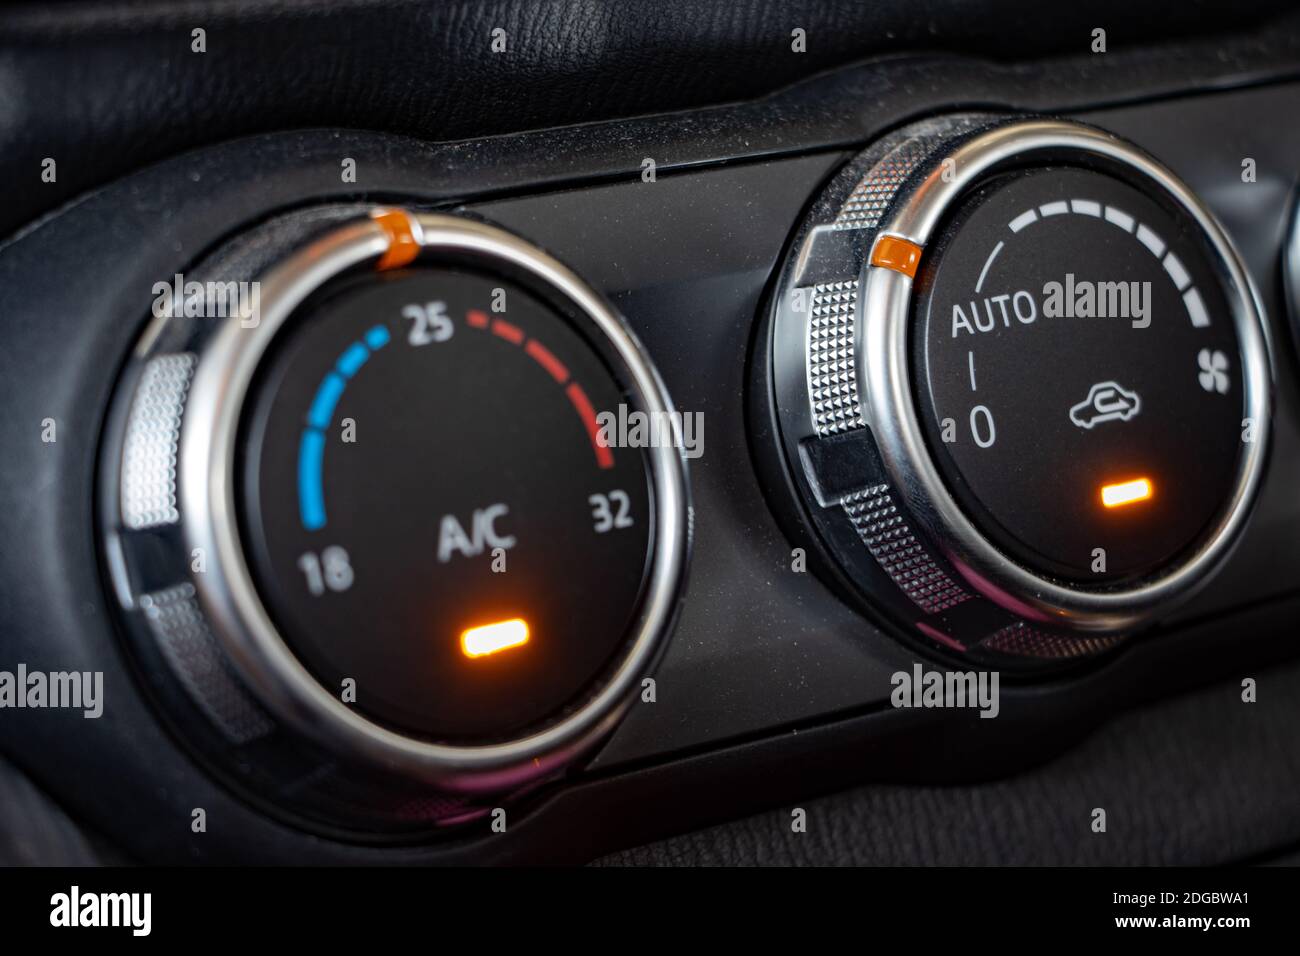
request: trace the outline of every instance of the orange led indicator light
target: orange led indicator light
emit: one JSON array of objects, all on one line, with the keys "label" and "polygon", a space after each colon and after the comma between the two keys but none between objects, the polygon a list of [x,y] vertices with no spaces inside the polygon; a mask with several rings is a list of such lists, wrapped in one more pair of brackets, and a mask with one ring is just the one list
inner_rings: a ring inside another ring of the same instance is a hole
[{"label": "orange led indicator light", "polygon": [[491,655],[526,644],[529,640],[529,629],[526,621],[520,617],[467,629],[461,634],[461,647],[464,655],[470,658],[477,658]]},{"label": "orange led indicator light", "polygon": [[1108,508],[1120,507],[1150,499],[1153,495],[1153,488],[1151,482],[1145,477],[1118,483],[1104,485],[1101,489],[1101,499],[1104,506]]},{"label": "orange led indicator light", "polygon": [[885,235],[880,237],[875,243],[870,256],[871,265],[885,268],[902,273],[910,278],[915,277],[922,251],[922,247],[908,240],[898,237]]}]

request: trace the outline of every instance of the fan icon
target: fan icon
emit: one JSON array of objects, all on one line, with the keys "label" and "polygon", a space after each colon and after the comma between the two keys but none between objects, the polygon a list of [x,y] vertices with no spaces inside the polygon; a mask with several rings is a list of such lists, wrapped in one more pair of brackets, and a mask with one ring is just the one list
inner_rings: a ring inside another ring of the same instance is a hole
[{"label": "fan icon", "polygon": [[1198,352],[1197,362],[1199,369],[1198,379],[1202,388],[1208,392],[1226,393],[1230,384],[1230,380],[1227,370],[1229,366],[1228,358],[1223,351],[1204,348]]}]

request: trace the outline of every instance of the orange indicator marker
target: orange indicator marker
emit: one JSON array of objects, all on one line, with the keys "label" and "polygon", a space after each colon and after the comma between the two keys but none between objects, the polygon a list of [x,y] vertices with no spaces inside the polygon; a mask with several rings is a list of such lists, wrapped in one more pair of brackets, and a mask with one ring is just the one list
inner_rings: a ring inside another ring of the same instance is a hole
[{"label": "orange indicator marker", "polygon": [[899,272],[911,278],[915,276],[921,256],[922,248],[909,240],[894,236],[884,235],[877,240],[870,254],[870,264]]},{"label": "orange indicator marker", "polygon": [[1145,477],[1118,483],[1104,485],[1101,489],[1101,499],[1104,506],[1108,508],[1115,508],[1150,499],[1153,495],[1153,488],[1151,482]]},{"label": "orange indicator marker", "polygon": [[516,618],[467,629],[461,634],[461,645],[463,653],[471,659],[490,655],[526,644],[529,639],[529,629],[526,621],[521,618]]},{"label": "orange indicator marker", "polygon": [[372,212],[371,217],[387,236],[389,245],[375,266],[378,271],[384,271],[399,268],[412,262],[419,255],[420,247],[411,218],[405,211],[398,209],[380,209]]}]

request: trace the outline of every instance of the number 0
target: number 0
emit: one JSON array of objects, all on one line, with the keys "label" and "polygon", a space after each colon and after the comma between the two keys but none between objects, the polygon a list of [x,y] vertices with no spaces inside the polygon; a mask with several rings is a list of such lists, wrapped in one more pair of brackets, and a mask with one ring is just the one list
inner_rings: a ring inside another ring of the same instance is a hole
[{"label": "number 0", "polygon": [[[996,438],[996,431],[993,416],[987,406],[978,405],[971,409],[970,418],[970,425],[973,439],[980,448],[988,448],[994,445]],[[987,436],[981,436],[981,430],[978,419],[982,416],[985,421]]]}]

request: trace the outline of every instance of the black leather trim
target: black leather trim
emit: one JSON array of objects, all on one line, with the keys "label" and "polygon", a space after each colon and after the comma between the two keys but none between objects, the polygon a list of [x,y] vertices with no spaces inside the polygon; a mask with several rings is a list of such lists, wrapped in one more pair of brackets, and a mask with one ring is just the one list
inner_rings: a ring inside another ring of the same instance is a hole
[{"label": "black leather trim", "polygon": [[[1255,27],[1292,6],[1285,0],[1264,0],[1227,11],[1213,2],[1098,0],[1085,4],[1042,3],[1037,0],[653,0],[462,0],[458,3],[399,0],[196,0],[182,4],[161,0],[74,2],[7,4],[0,12],[0,178],[7,186],[0,235],[77,194],[148,162],[205,144],[266,131],[327,127],[387,131],[440,141],[690,108],[752,98],[852,60],[891,54],[949,52],[1012,62],[1063,54],[1089,56],[1093,28],[1106,28],[1109,55],[1196,34],[1213,35],[1221,45],[1224,19],[1237,31]],[[41,160],[58,160],[58,182],[41,182]],[[206,53],[191,52],[191,30],[206,30]],[[807,53],[792,52],[791,30],[806,30]],[[506,30],[506,53],[491,52],[492,30]]]}]

